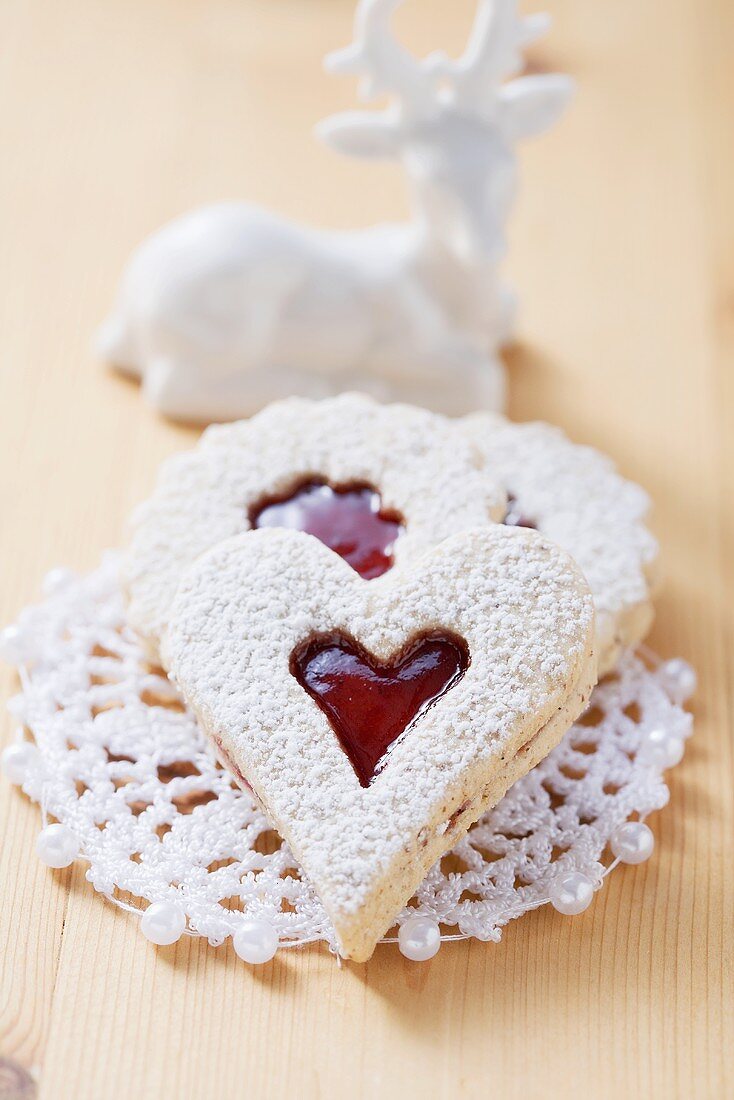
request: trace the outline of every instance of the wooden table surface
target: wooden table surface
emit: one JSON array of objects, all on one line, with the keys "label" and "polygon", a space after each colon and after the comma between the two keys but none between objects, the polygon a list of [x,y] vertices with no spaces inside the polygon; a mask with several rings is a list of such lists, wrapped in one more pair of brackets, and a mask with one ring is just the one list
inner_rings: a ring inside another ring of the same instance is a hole
[{"label": "wooden table surface", "polygon": [[[522,293],[521,340],[510,356],[513,416],[545,418],[608,452],[653,494],[667,577],[651,642],[661,654],[687,656],[700,671],[695,740],[671,780],[671,805],[652,819],[658,848],[648,865],[616,871],[587,913],[574,919],[540,911],[508,927],[500,945],[447,945],[430,965],[408,965],[393,947],[379,949],[370,964],[337,966],[323,949],[293,952],[258,971],[195,940],[157,951],[142,940],[134,920],[96,897],[80,868],[51,873],[34,858],[39,812],[4,782],[0,795],[0,1054],[35,1070],[43,1099],[326,1097],[733,1097],[732,1002],[733,836],[732,728],[734,408],[734,155],[732,151],[734,7],[729,0],[554,0],[555,31],[533,54],[535,65],[568,70],[579,80],[578,99],[558,129],[522,150],[523,187],[512,224],[511,276]],[[193,442],[195,433],[159,421],[133,386],[107,373],[90,353],[90,336],[110,301],[120,268],[132,247],[162,221],[208,199],[241,196],[266,203],[295,217],[345,227],[404,212],[399,169],[342,160],[313,142],[309,128],[329,111],[354,104],[352,82],[323,76],[319,59],[350,36],[352,0],[0,0],[0,622],[11,620],[54,564],[91,569],[104,548],[121,543],[126,513],[150,488],[160,458]],[[472,0],[410,0],[398,24],[414,48],[460,47],[469,24]],[[2,669],[2,695],[14,691],[11,673]]]}]

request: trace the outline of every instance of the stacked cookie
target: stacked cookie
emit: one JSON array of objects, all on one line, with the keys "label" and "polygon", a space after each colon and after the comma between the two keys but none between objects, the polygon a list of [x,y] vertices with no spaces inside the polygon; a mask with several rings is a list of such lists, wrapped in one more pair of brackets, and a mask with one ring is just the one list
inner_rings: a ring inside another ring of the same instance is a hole
[{"label": "stacked cookie", "polygon": [[130,621],[178,684],[219,754],[238,781],[250,787],[297,856],[333,921],[343,956],[365,960],[431,866],[506,789],[553,748],[586,705],[600,670],[611,670],[621,648],[639,642],[649,625],[656,546],[643,524],[648,502],[641,490],[620,478],[607,460],[543,425],[516,425],[485,413],[454,422],[410,406],[382,406],[355,394],[320,402],[292,399],[271,406],[250,421],[207,430],[197,448],[166,463],[153,498],[136,513],[125,578]]}]

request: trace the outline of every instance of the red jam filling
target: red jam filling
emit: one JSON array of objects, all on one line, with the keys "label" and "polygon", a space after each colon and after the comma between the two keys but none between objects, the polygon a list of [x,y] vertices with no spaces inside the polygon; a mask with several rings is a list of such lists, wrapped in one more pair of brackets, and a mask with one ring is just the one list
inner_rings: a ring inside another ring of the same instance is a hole
[{"label": "red jam filling", "polygon": [[291,673],[326,715],[352,765],[362,787],[368,787],[390,746],[439,699],[461,680],[469,664],[469,649],[462,639],[448,632],[433,632],[414,639],[390,661],[382,663],[351,638],[340,634],[321,635],[308,640],[296,648],[291,657]]},{"label": "red jam filling", "polygon": [[393,546],[403,528],[400,517],[382,511],[380,496],[372,487],[364,485],[333,487],[321,481],[314,480],[301,485],[286,498],[268,500],[254,510],[250,518],[253,527],[282,527],[299,530],[312,534],[347,561],[365,579],[372,579],[388,571],[393,563]]},{"label": "red jam filling", "polygon": [[533,529],[537,529],[536,523],[525,515],[520,508],[517,499],[512,493],[508,493],[507,502],[507,508],[503,523],[506,525],[518,526]]}]

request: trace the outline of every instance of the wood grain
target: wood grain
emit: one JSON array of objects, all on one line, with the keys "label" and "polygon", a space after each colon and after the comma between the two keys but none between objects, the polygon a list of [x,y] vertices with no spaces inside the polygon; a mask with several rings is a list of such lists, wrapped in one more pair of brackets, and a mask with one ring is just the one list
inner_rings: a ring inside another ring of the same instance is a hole
[{"label": "wood grain", "polygon": [[[653,494],[668,577],[651,643],[664,655],[685,654],[700,669],[696,738],[671,783],[671,804],[652,821],[659,846],[649,865],[617,871],[587,914],[572,920],[540,911],[507,928],[501,945],[452,944],[425,967],[410,966],[389,946],[366,965],[339,967],[320,949],[287,954],[262,971],[248,970],[230,952],[191,942],[157,952],[143,942],[132,920],[95,898],[80,869],[50,874],[33,857],[38,811],[4,785],[0,797],[0,1053],[37,1070],[42,1100],[144,1098],[401,1096],[726,1098],[734,1095],[732,983],[734,780],[732,760],[734,533],[734,154],[732,145],[734,8],[728,0],[558,0],[555,33],[534,53],[534,66],[566,68],[580,83],[576,105],[555,132],[523,150],[523,189],[513,222],[511,274],[523,293],[522,338],[510,355],[513,415],[553,419],[577,438],[604,448]],[[149,489],[160,458],[192,441],[194,433],[159,422],[132,386],[102,371],[88,348],[127,253],[146,232],[194,204],[219,197],[246,196],[310,221],[346,226],[403,213],[402,181],[396,168],[344,162],[312,142],[309,127],[329,111],[352,104],[352,85],[321,74],[320,56],[349,37],[349,0],[0,0],[0,622],[37,596],[43,571],[57,563],[91,569],[103,548],[121,542],[126,513]],[[471,0],[410,0],[398,24],[413,47],[459,47],[470,21]],[[9,674],[2,672],[2,694],[15,690]]]}]

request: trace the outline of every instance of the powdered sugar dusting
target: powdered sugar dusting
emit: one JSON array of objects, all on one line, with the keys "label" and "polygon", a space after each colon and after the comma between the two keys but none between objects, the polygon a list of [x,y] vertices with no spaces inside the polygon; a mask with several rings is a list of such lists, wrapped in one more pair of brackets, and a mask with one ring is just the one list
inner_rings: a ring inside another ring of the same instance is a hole
[{"label": "powdered sugar dusting", "polygon": [[585,575],[594,596],[597,615],[597,643],[600,673],[613,667],[622,648],[638,643],[646,634],[652,619],[651,589],[654,585],[658,546],[644,523],[650,506],[648,495],[637,485],[620,477],[610,460],[592,448],[571,443],[560,430],[543,423],[515,424],[498,415],[478,413],[458,421],[460,434],[469,439],[481,450],[488,475],[499,480],[516,499],[517,510],[532,520],[537,528],[571,553]]},{"label": "powdered sugar dusting", "polygon": [[[596,678],[592,657],[593,605],[586,584],[569,556],[536,533],[493,525],[449,538],[421,559],[387,574],[377,582],[364,582],[343,561],[311,537],[288,530],[266,529],[235,538],[205,554],[184,576],[162,654],[204,727],[243,772],[314,883],[348,954],[374,944],[435,859],[458,839],[454,828],[439,834],[437,827],[469,799],[477,799],[474,818],[482,812],[481,790],[494,793],[495,780],[537,733],[553,722],[550,750],[578,714]],[[466,674],[392,749],[389,763],[366,790],[361,787],[324,714],[290,674],[289,661],[294,648],[313,633],[339,630],[349,634],[384,661],[418,633],[438,628],[454,631],[467,641],[472,659]],[[536,761],[530,752],[521,774]]]},{"label": "powdered sugar dusting", "polygon": [[205,550],[250,528],[249,512],[260,500],[288,492],[305,479],[319,477],[333,484],[368,483],[380,492],[384,508],[402,515],[406,528],[395,544],[395,565],[410,561],[447,536],[503,517],[505,492],[479,468],[478,454],[469,441],[458,439],[449,420],[407,405],[382,406],[367,397],[350,394],[322,402],[294,398],[271,405],[250,421],[210,428],[194,450],[175,457],[163,465],[154,496],[134,515],[132,544],[124,567],[131,623],[156,647],[165,626],[173,597],[184,570]]},{"label": "powdered sugar dusting", "polygon": [[[151,664],[126,622],[117,554],[110,554],[89,577],[67,576],[41,604],[24,610],[18,623],[28,663],[21,669],[22,693],[11,700],[13,718],[34,741],[39,754],[22,787],[48,814],[72,828],[79,839],[86,882],[137,917],[148,903],[175,900],[187,917],[187,933],[207,938],[212,946],[226,943],[248,918],[265,919],[279,932],[281,947],[324,940],[336,951],[334,928],[287,845],[281,842],[247,790],[233,789],[230,774],[214,763],[201,730],[168,681]],[[595,882],[613,866],[605,846],[617,828],[633,813],[643,817],[669,799],[658,755],[651,752],[650,734],[662,730],[684,742],[691,733],[691,717],[670,701],[666,671],[650,672],[639,658],[626,654],[614,674],[596,687],[587,714],[549,755],[537,765],[431,869],[412,901],[397,917],[399,924],[420,913],[450,927],[453,939],[468,935],[497,942],[503,925],[547,901],[552,881],[571,870],[580,870]]]}]

